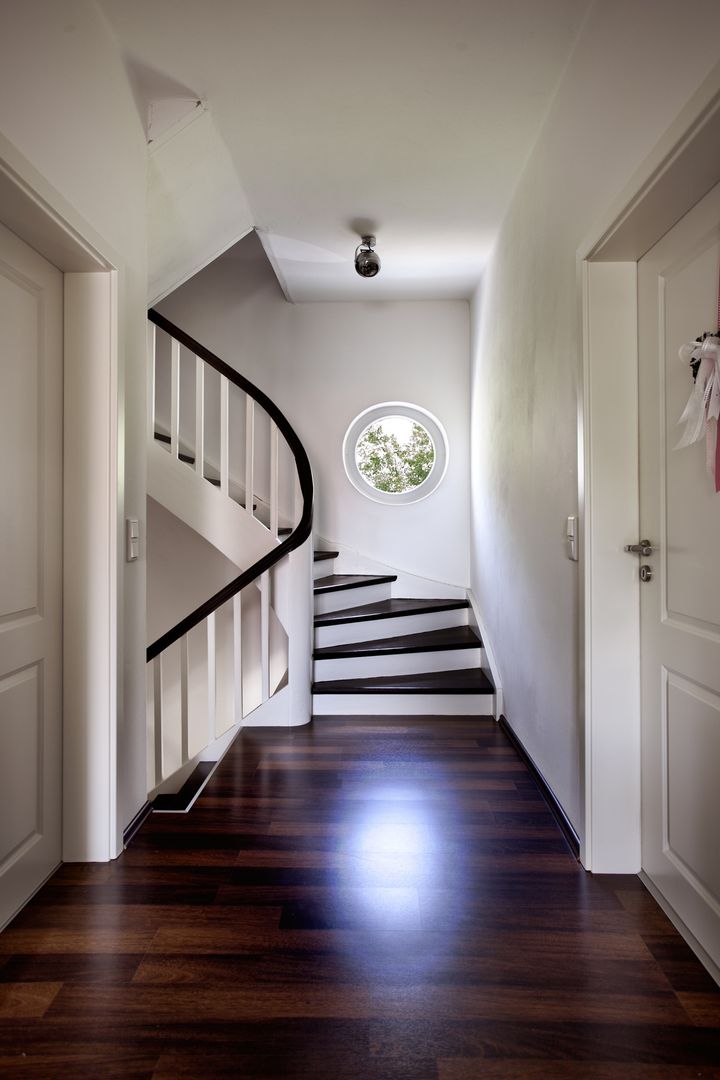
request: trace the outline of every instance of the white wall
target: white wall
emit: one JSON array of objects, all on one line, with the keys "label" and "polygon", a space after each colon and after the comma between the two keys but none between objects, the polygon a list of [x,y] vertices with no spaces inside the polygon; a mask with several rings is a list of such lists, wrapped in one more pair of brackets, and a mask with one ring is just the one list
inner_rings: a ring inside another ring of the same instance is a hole
[{"label": "white wall", "polygon": [[577,511],[577,377],[580,342],[575,258],[579,246],[715,63],[715,54],[700,43],[718,40],[720,8],[715,0],[633,2],[604,0],[594,6],[512,200],[483,283],[472,304],[472,540],[472,586],[490,634],[501,675],[507,717],[548,780],[575,826],[582,832],[582,734],[578,710],[578,566],[565,558],[565,517]]},{"label": "white wall", "polygon": [[[376,560],[424,577],[459,585],[468,584],[469,405],[467,392],[469,365],[469,310],[465,301],[289,304],[285,301],[256,236],[250,236],[158,305],[164,314],[252,380],[278,404],[302,439],[310,458],[317,486],[315,532]],[[356,491],[345,475],[341,452],[344,433],[355,416],[368,406],[387,400],[407,401],[430,409],[446,427],[451,449],[447,476],[436,492],[420,503],[398,507],[375,504]]]},{"label": "white wall", "polygon": [[[120,405],[119,426],[119,483],[121,512],[144,519],[145,465],[144,413],[145,379],[145,243],[146,153],[143,132],[116,42],[92,0],[27,0],[21,3],[3,3],[0,15],[0,131],[117,256],[118,269]],[[119,675],[121,683],[118,721],[119,823],[122,829],[145,799],[145,663],[144,659],[145,559],[119,567]]]}]

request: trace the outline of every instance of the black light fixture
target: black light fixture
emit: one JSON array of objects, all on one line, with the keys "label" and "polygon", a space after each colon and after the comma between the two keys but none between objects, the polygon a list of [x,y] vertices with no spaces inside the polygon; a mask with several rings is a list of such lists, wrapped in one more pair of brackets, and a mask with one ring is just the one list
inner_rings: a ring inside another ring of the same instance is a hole
[{"label": "black light fixture", "polygon": [[379,273],[381,265],[380,258],[374,250],[376,239],[374,235],[367,235],[361,237],[361,244],[356,248],[355,255],[355,268],[358,275],[367,278],[371,278],[375,276]]}]

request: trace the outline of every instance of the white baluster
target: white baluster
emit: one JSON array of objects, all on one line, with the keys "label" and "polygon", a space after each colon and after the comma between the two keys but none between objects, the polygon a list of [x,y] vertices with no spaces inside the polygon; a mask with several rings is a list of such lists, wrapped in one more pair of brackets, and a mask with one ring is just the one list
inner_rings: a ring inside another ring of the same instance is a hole
[{"label": "white baluster", "polygon": [[245,491],[245,505],[248,512],[253,516],[254,490],[254,404],[254,400],[246,394],[246,448]]},{"label": "white baluster", "polygon": [[207,618],[207,666],[208,688],[208,734],[207,743],[209,744],[215,740],[216,720],[216,632],[215,613],[213,612]]},{"label": "white baluster", "polygon": [[188,681],[188,638],[186,634],[180,641],[180,709],[181,731],[181,763],[185,764],[189,759],[188,745],[189,741]]},{"label": "white baluster", "polygon": [[234,688],[234,723],[242,721],[243,715],[242,666],[242,620],[241,593],[237,593],[233,598],[233,666]]},{"label": "white baluster", "polygon": [[153,706],[154,742],[155,785],[162,783],[164,773],[163,752],[163,719],[162,696],[162,654],[153,660]]},{"label": "white baluster", "polygon": [[220,491],[227,496],[229,492],[229,380],[221,375],[220,382]]},{"label": "white baluster", "polygon": [[147,382],[147,436],[151,445],[155,434],[155,420],[156,398],[155,382],[156,376],[156,343],[157,337],[155,324],[148,322],[148,359]]},{"label": "white baluster", "polygon": [[180,343],[173,339],[171,343],[171,429],[170,433],[171,439],[171,453],[174,458],[178,458],[179,446],[180,380]]},{"label": "white baluster", "polygon": [[200,476],[204,476],[204,362],[200,357],[196,357],[195,418],[195,471]]},{"label": "white baluster", "polygon": [[273,537],[277,537],[278,533],[279,463],[279,445],[278,438],[279,434],[277,426],[274,422],[270,421],[271,425],[270,436],[270,530]]},{"label": "white baluster", "polygon": [[270,696],[270,597],[271,588],[269,572],[267,571],[261,575],[260,584],[261,608],[261,686],[262,702],[267,701]]}]

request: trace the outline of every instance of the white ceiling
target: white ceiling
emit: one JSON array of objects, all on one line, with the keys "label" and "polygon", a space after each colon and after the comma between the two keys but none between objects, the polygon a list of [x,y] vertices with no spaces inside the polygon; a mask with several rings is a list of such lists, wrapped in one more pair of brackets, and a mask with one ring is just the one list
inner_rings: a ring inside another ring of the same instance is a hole
[{"label": "white ceiling", "polygon": [[[515,184],[537,134],[591,0],[318,0],[99,0],[149,96],[156,87],[176,85],[179,97],[199,97],[207,104],[228,147],[258,229],[289,297],[297,301],[467,297],[477,283]],[[374,280],[360,279],[353,271],[353,252],[363,228],[376,233],[383,271]]]}]

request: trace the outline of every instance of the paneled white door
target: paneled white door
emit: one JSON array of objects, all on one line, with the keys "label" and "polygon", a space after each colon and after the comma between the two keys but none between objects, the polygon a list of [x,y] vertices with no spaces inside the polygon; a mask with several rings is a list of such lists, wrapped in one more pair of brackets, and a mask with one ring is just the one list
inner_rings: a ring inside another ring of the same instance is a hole
[{"label": "paneled white door", "polygon": [[674,449],[683,430],[677,423],[693,386],[690,368],[678,360],[678,348],[704,331],[716,329],[720,259],[720,189],[718,185],[639,262],[640,392],[640,533],[659,549],[641,561],[651,568],[652,580],[641,585],[642,801],[642,865],[656,887],[715,963],[720,966],[720,501],[706,467],[705,441],[681,450]]},{"label": "paneled white door", "polygon": [[63,279],[61,273],[4,227],[0,230],[0,928],[10,919],[61,860],[61,749],[62,396],[63,391],[62,336]]}]

